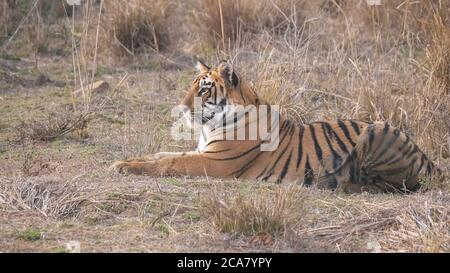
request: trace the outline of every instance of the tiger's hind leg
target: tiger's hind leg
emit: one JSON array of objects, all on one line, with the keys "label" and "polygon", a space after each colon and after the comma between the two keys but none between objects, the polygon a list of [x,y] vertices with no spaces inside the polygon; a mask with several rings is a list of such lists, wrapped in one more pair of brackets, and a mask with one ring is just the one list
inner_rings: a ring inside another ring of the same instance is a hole
[{"label": "tiger's hind leg", "polygon": [[375,123],[368,126],[362,133],[356,145],[350,154],[339,168],[326,177],[321,180],[323,181],[334,180],[338,185],[337,189],[349,193],[365,191],[372,192],[394,192],[399,191],[404,192],[415,191],[420,188],[420,177],[424,174],[430,175],[436,171],[434,165],[410,138],[399,130],[390,126],[386,123]]}]

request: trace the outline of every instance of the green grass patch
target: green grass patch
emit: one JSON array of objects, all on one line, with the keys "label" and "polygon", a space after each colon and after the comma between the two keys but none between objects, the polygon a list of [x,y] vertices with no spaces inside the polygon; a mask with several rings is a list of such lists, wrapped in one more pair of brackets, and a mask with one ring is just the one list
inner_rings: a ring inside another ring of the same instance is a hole
[{"label": "green grass patch", "polygon": [[37,230],[39,229],[32,228],[28,228],[24,230],[18,232],[16,237],[19,239],[27,241],[36,241],[41,239],[41,231]]},{"label": "green grass patch", "polygon": [[183,214],[183,218],[189,221],[196,221],[200,220],[200,216],[199,213],[192,211],[188,211]]},{"label": "green grass patch", "polygon": [[182,181],[178,180],[180,179],[172,178],[165,178],[161,180],[162,183],[176,186],[181,187],[183,185]]}]

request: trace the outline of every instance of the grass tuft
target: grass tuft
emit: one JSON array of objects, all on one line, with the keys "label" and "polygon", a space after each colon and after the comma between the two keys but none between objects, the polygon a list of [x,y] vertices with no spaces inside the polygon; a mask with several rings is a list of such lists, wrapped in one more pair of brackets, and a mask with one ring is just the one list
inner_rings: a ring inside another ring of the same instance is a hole
[{"label": "grass tuft", "polygon": [[106,14],[107,29],[109,40],[109,44],[114,46],[116,51],[120,56],[127,53],[132,55],[145,52],[154,51],[158,52],[167,48],[170,42],[169,30],[171,26],[171,18],[173,18],[171,11],[173,4],[171,1],[164,0],[148,1],[142,0],[120,1],[115,0],[107,2],[105,6]]},{"label": "grass tuft", "polygon": [[27,241],[36,241],[41,239],[41,231],[37,230],[39,229],[31,228],[29,228],[18,232],[16,236],[16,238]]},{"label": "grass tuft", "polygon": [[223,192],[213,191],[210,196],[204,200],[202,205],[203,211],[212,221],[213,225],[217,227],[222,232],[243,235],[256,235],[265,233],[274,236],[284,236],[292,229],[296,228],[299,224],[305,211],[305,201],[307,197],[306,191],[303,188],[296,185],[289,185],[291,186],[278,187],[273,190],[265,189],[257,189],[247,194],[239,193],[231,195]]},{"label": "grass tuft", "polygon": [[72,132],[76,132],[80,138],[85,138],[87,126],[92,117],[92,113],[77,113],[70,112],[66,113],[57,113],[50,115],[45,119],[38,120],[34,120],[27,122],[23,122],[15,128],[16,141],[21,142],[25,140],[44,141],[52,141],[59,137],[60,137]]},{"label": "grass tuft", "polygon": [[17,179],[1,179],[0,190],[0,207],[7,211],[25,211],[33,210],[38,212],[45,216],[54,217],[60,219],[76,216],[81,211],[81,206],[87,199],[87,195],[80,189],[75,190],[73,186],[50,179],[46,178],[37,178]]}]

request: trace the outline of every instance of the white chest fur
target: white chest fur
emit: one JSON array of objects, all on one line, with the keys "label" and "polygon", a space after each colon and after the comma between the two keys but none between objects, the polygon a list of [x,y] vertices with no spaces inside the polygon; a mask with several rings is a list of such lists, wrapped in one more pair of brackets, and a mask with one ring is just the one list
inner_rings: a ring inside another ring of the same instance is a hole
[{"label": "white chest fur", "polygon": [[202,130],[202,131],[200,135],[197,148],[197,152],[203,152],[206,147],[207,143],[207,138],[205,133],[203,129]]}]

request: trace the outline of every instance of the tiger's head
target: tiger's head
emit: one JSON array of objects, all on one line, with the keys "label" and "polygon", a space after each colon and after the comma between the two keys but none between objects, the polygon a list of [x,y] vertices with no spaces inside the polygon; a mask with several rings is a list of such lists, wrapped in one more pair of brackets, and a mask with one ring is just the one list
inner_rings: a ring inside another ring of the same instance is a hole
[{"label": "tiger's head", "polygon": [[180,103],[185,109],[184,116],[190,121],[194,114],[195,109],[194,104],[195,98],[201,99],[201,110],[202,108],[201,121],[203,125],[217,116],[223,114],[230,106],[237,105],[245,106],[250,105],[258,105],[262,103],[256,94],[248,84],[242,81],[240,76],[235,71],[230,63],[222,60],[216,68],[211,68],[198,60],[196,67],[199,72],[198,76],[196,77],[186,95]]}]

